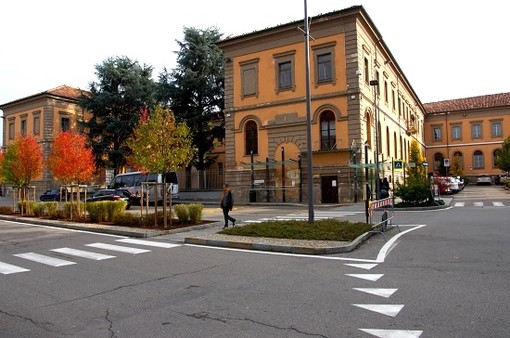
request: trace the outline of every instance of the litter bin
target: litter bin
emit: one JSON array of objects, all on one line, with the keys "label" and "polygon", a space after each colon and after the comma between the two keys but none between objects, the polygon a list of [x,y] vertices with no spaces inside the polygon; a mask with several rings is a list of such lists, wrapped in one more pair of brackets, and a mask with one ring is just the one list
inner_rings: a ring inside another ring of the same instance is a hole
[{"label": "litter bin", "polygon": [[249,198],[250,202],[256,202],[256,191],[254,190],[250,190],[249,194]]}]

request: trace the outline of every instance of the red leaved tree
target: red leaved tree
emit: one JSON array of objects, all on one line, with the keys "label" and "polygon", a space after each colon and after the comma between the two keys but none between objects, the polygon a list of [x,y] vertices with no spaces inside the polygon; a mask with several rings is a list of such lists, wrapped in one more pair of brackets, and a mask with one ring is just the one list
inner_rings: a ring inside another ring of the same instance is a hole
[{"label": "red leaved tree", "polygon": [[87,181],[91,179],[95,170],[94,159],[91,148],[86,145],[86,138],[84,135],[68,132],[63,132],[54,138],[52,150],[47,162],[49,170],[51,171],[55,179],[67,184],[76,184],[80,182]]},{"label": "red leaved tree", "polygon": [[32,180],[41,174],[43,169],[43,156],[42,147],[38,142],[36,138],[27,136],[22,136],[7,146],[6,150],[3,156],[2,167],[3,176],[6,182],[21,190],[21,199],[25,200],[28,192],[28,188]]}]

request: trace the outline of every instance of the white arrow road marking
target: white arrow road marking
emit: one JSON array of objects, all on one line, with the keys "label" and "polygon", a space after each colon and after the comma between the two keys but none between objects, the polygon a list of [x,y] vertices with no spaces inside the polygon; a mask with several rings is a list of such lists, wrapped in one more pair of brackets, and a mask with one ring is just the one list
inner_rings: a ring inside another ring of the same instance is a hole
[{"label": "white arrow road marking", "polygon": [[420,337],[423,332],[424,331],[414,330],[390,330],[370,329],[358,329],[360,330],[377,337],[384,338],[415,338]]},{"label": "white arrow road marking", "polygon": [[151,241],[143,240],[131,239],[127,238],[129,239],[122,239],[116,240],[119,242],[126,243],[143,245],[148,246],[164,248],[172,248],[181,246],[182,245],[163,242]]},{"label": "white arrow road marking", "polygon": [[404,306],[405,305],[395,304],[391,305],[383,304],[351,304],[354,306],[366,309],[375,312],[389,316],[394,317],[399,313]]},{"label": "white arrow road marking", "polygon": [[150,250],[134,248],[122,246],[114,245],[103,243],[93,243],[89,244],[86,244],[86,246],[102,249],[120,252],[134,254],[138,254],[142,253],[151,252]]},{"label": "white arrow road marking", "polygon": [[454,207],[463,207],[465,206],[465,202],[456,202],[454,205]]},{"label": "white arrow road marking", "polygon": [[61,248],[57,249],[53,249],[49,251],[51,251],[79,257],[95,260],[102,260],[111,258],[115,258],[116,256],[107,255],[91,252],[73,249],[71,248]]},{"label": "white arrow road marking", "polygon": [[352,288],[355,290],[375,295],[386,298],[388,298],[394,294],[398,289],[394,288]]},{"label": "white arrow road marking", "polygon": [[76,264],[77,263],[61,259],[48,256],[30,252],[26,253],[18,254],[13,255],[19,257],[39,263],[55,267],[59,267],[64,266]]},{"label": "white arrow road marking", "polygon": [[348,276],[361,279],[372,281],[376,281],[382,277],[384,275],[382,274],[345,274]]},{"label": "white arrow road marking", "polygon": [[474,206],[477,207],[483,207],[484,203],[482,202],[474,202]]},{"label": "white arrow road marking", "polygon": [[369,270],[378,265],[376,264],[356,264],[352,263],[350,264],[346,264],[344,265],[349,266],[362,269]]},{"label": "white arrow road marking", "polygon": [[498,207],[502,207],[505,205],[501,202],[491,202],[494,204],[492,205]]},{"label": "white arrow road marking", "polygon": [[0,263],[0,273],[5,274],[9,274],[21,272],[29,271],[31,270],[27,269],[17,266],[1,262]]}]

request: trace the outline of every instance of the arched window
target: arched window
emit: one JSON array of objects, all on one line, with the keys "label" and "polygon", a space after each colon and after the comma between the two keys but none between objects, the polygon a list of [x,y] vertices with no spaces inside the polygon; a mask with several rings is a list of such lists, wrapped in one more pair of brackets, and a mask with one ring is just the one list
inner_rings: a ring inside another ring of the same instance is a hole
[{"label": "arched window", "polygon": [[254,154],[258,154],[258,131],[257,124],[255,121],[251,120],[245,123],[245,154],[247,155],[251,154],[252,151],[253,153]]},{"label": "arched window", "polygon": [[454,159],[457,158],[459,159],[460,166],[463,170],[464,168],[464,163],[463,154],[461,152],[457,151],[455,152],[454,153]]},{"label": "arched window", "polygon": [[321,135],[321,150],[330,150],[336,148],[336,135],[335,116],[333,112],[328,110],[322,113],[320,117]]},{"label": "arched window", "polygon": [[479,169],[484,167],[484,157],[482,151],[478,150],[474,152],[473,157],[473,168]]},{"label": "arched window", "polygon": [[390,136],[389,127],[387,127],[386,130],[386,136],[387,148],[386,146],[387,157],[391,157],[390,148],[391,150],[390,145]]},{"label": "arched window", "polygon": [[368,112],[365,114],[366,124],[366,136],[367,140],[366,141],[369,148],[373,147],[372,146],[372,139],[371,122],[370,115]]},{"label": "arched window", "polygon": [[439,169],[441,166],[444,158],[442,154],[440,153],[435,153],[434,156],[434,166],[433,168],[435,172],[439,171]]},{"label": "arched window", "polygon": [[398,145],[396,132],[394,132],[394,154],[395,158],[398,158]]},{"label": "arched window", "polygon": [[493,163],[493,167],[497,167],[497,160],[499,155],[500,149],[495,149],[493,152],[493,157],[492,155]]}]

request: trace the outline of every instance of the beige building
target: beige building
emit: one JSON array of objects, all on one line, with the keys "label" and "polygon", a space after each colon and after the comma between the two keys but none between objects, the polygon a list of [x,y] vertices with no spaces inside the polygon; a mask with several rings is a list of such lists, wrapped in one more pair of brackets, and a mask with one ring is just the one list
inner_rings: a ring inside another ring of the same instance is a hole
[{"label": "beige building", "polygon": [[[64,85],[33,95],[0,105],[0,108],[3,112],[3,147],[6,147],[18,137],[22,135],[34,136],[42,146],[43,150],[44,159],[47,159],[50,153],[54,137],[61,131],[79,131],[79,121],[83,121],[85,117],[85,112],[77,103],[82,91],[79,89]],[[39,194],[48,189],[58,187],[47,167],[44,167],[43,173],[32,182],[36,189],[36,194]]]},{"label": "beige building", "polygon": [[496,166],[497,151],[502,147],[504,140],[510,136],[510,93],[502,93],[500,94],[488,95],[443,101],[425,104],[424,106],[427,112],[425,128],[426,156],[432,170],[436,174],[444,174],[444,160],[451,165],[458,157],[464,176],[474,180],[478,175],[487,174],[494,178],[503,173]]},{"label": "beige building", "polygon": [[[226,152],[225,181],[233,186],[238,201],[296,202],[306,200],[307,185],[310,179],[306,161],[312,157],[313,203],[336,203],[362,199],[365,183],[373,187],[376,156],[382,164],[379,169],[381,177],[400,178],[402,172],[391,172],[392,159],[407,161],[412,140],[416,140],[424,151],[424,108],[374,24],[362,6],[348,8],[311,18],[310,42],[311,154],[308,150],[307,136],[306,63],[305,42],[302,31],[304,21],[297,21],[221,41],[219,45],[225,54],[225,80]],[[359,164],[372,163],[367,180],[364,167]]]}]

